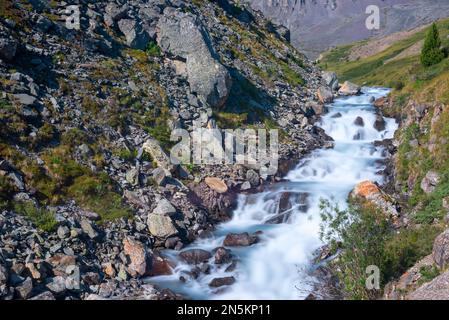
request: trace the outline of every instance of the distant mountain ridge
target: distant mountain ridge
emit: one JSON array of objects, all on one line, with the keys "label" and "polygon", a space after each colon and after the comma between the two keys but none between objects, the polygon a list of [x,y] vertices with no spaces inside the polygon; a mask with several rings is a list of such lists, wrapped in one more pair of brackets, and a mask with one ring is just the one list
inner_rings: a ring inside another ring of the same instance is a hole
[{"label": "distant mountain ridge", "polygon": [[[321,52],[338,45],[346,44],[376,36],[385,36],[393,33],[418,27],[438,19],[449,16],[449,1],[445,0],[245,0],[255,9],[261,11],[276,23],[284,25],[291,30],[291,40],[294,45],[305,53],[311,58],[317,58]],[[366,9],[370,4],[379,6],[381,14],[381,30],[368,30],[365,25],[367,16]]]}]

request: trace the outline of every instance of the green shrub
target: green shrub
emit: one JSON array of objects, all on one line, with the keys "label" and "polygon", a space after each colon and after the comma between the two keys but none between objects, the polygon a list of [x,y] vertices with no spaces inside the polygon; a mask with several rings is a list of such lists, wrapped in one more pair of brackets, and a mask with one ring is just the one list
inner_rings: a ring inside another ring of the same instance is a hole
[{"label": "green shrub", "polygon": [[441,230],[434,226],[425,226],[418,228],[401,229],[398,233],[394,229],[389,220],[382,212],[362,203],[352,203],[347,210],[340,210],[336,205],[322,200],[321,207],[322,224],[321,229],[321,239],[325,242],[330,244],[333,249],[341,248],[338,258],[333,261],[338,277],[342,284],[345,297],[349,299],[377,299],[381,294],[381,290],[367,290],[366,285],[367,276],[366,267],[373,265],[378,267],[380,271],[380,283],[381,287],[393,279],[399,276],[419,260],[431,252],[434,239]]},{"label": "green shrub", "polygon": [[32,202],[20,202],[15,204],[14,208],[17,213],[23,215],[32,221],[37,227],[43,231],[48,232],[54,231],[59,223],[55,220],[55,215],[51,212],[42,208],[36,208]]},{"label": "green shrub", "polygon": [[157,43],[154,41],[150,41],[147,46],[146,51],[147,54],[152,57],[157,57],[161,56],[161,50]]},{"label": "green shrub", "polygon": [[425,42],[421,54],[421,64],[427,67],[440,63],[444,58],[444,54],[440,48],[441,46],[441,41],[437,25],[433,23],[426,35]]}]

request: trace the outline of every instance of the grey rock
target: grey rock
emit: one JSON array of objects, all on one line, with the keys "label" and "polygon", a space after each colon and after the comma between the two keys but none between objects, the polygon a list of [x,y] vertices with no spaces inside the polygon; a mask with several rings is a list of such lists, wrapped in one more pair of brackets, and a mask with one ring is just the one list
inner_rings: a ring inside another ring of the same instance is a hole
[{"label": "grey rock", "polygon": [[172,215],[176,213],[177,211],[175,208],[167,199],[163,198],[159,201],[158,202],[156,207],[153,211],[153,214],[168,215]]},{"label": "grey rock", "polygon": [[357,126],[364,127],[364,122],[363,118],[359,116],[359,117],[356,118],[354,122],[355,125]]},{"label": "grey rock", "polygon": [[36,102],[36,98],[30,95],[26,94],[16,94],[15,93],[14,98],[17,99],[20,104],[28,106],[30,105],[34,105]]},{"label": "grey rock", "polygon": [[91,239],[94,239],[98,237],[98,233],[93,227],[91,223],[87,219],[83,219],[80,221],[80,225],[81,227],[83,232],[88,235]]},{"label": "grey rock", "polygon": [[432,255],[434,261],[440,269],[444,269],[445,267],[449,266],[449,229],[448,229],[437,237],[434,242],[433,248]]},{"label": "grey rock", "polygon": [[429,171],[423,179],[421,183],[421,189],[427,194],[429,194],[433,192],[440,181],[440,177],[438,173],[434,171]]},{"label": "grey rock", "polygon": [[17,46],[17,42],[14,40],[2,38],[0,38],[0,58],[4,59],[9,60],[13,59],[16,54]]},{"label": "grey rock", "polygon": [[59,295],[63,294],[66,290],[66,282],[64,277],[60,276],[55,276],[57,277],[52,278],[50,282],[46,284],[46,287],[53,293],[57,295]]},{"label": "grey rock", "polygon": [[231,257],[231,252],[230,250],[223,247],[220,247],[216,249],[214,256],[214,260],[215,264],[223,264],[231,262],[232,256]]},{"label": "grey rock", "polygon": [[137,167],[130,169],[126,174],[126,178],[127,182],[131,184],[133,186],[135,186],[139,185],[139,179],[140,171],[139,167]]},{"label": "grey rock", "polygon": [[169,216],[157,214],[148,214],[147,224],[151,235],[160,238],[167,238],[176,235],[178,232],[172,220]]},{"label": "grey rock", "polygon": [[47,291],[44,292],[29,299],[30,300],[36,300],[40,301],[49,300],[56,300],[54,296],[51,292]]},{"label": "grey rock", "polygon": [[171,177],[171,173],[167,170],[160,167],[157,168],[152,171],[152,177],[155,182],[158,186],[165,186],[165,185],[170,177]]},{"label": "grey rock", "polygon": [[337,76],[335,72],[327,72],[327,71],[322,73],[322,76],[326,84],[332,91],[336,91],[338,88],[338,80]]},{"label": "grey rock", "polygon": [[32,279],[28,277],[18,286],[15,289],[17,296],[22,299],[28,299],[31,295],[33,288],[33,286]]},{"label": "grey rock", "polygon": [[150,38],[148,34],[136,20],[132,19],[122,19],[118,22],[118,26],[120,30],[125,36],[126,40],[126,44],[130,47],[137,49],[141,49],[141,50],[145,49],[149,42]]},{"label": "grey rock", "polygon": [[361,89],[361,87],[355,84],[348,81],[346,81],[341,87],[338,92],[340,95],[345,96],[356,95],[360,93]]},{"label": "grey rock", "polygon": [[64,239],[69,237],[70,235],[70,229],[68,227],[64,226],[59,226],[57,230],[58,237],[61,239]]},{"label": "grey rock", "polygon": [[212,47],[209,35],[197,17],[189,13],[183,13],[179,11],[165,10],[164,14],[158,22],[158,34],[157,41],[163,51],[182,58],[186,60],[188,80],[190,85],[191,91],[204,98],[209,105],[213,107],[219,107],[223,106],[228,97],[232,83],[230,75],[226,68],[216,59],[216,55]]},{"label": "grey rock", "polygon": [[386,128],[386,122],[384,118],[380,115],[377,115],[376,118],[375,122],[373,126],[376,130],[380,132],[385,130]]},{"label": "grey rock", "polygon": [[332,102],[334,97],[332,92],[330,88],[322,86],[318,90],[317,95],[320,102],[324,104]]},{"label": "grey rock", "polygon": [[250,182],[251,186],[253,187],[257,187],[260,183],[260,178],[258,173],[254,170],[251,169],[247,171],[246,176],[247,181]]}]

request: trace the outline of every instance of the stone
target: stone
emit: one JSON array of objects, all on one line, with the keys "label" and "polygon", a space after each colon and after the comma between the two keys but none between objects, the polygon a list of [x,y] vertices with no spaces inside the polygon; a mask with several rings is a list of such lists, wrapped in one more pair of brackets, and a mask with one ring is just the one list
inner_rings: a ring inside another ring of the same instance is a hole
[{"label": "stone", "polygon": [[232,83],[230,75],[227,69],[216,58],[216,54],[213,49],[209,35],[199,19],[195,15],[174,10],[166,9],[163,16],[159,19],[157,39],[159,45],[163,51],[186,60],[187,76],[191,91],[199,95],[212,107],[219,108],[223,106],[229,95]]},{"label": "stone", "polygon": [[49,301],[56,300],[55,296],[49,291],[45,291],[45,292],[39,294],[29,299],[30,300],[44,301],[47,300]]},{"label": "stone", "polygon": [[359,86],[348,81],[345,81],[343,85],[341,87],[338,92],[340,95],[345,96],[355,95],[359,94],[361,90],[360,86]]},{"label": "stone", "polygon": [[139,180],[140,170],[138,166],[127,171],[126,175],[126,179],[128,183],[129,183],[133,186],[138,186],[139,184]]},{"label": "stone", "polygon": [[235,279],[233,276],[229,276],[231,277],[214,278],[209,284],[210,287],[214,287],[215,288],[224,286],[228,286],[234,284],[236,280]]},{"label": "stone", "polygon": [[420,287],[406,296],[406,300],[447,300],[449,296],[449,271],[446,271],[429,282],[424,284]]},{"label": "stone", "polygon": [[126,44],[130,47],[136,49],[144,50],[147,46],[150,39],[149,35],[136,20],[132,19],[122,19],[118,21],[118,27],[121,32],[125,35],[126,40]]},{"label": "stone", "polygon": [[433,259],[437,266],[441,269],[443,269],[449,266],[449,229],[448,229],[437,237],[434,242],[433,249],[432,253]]},{"label": "stone", "polygon": [[320,102],[324,104],[331,103],[333,102],[334,97],[332,92],[330,88],[322,86],[322,87],[319,88],[317,92],[317,96]]},{"label": "stone", "polygon": [[125,255],[129,258],[130,262],[127,267],[128,273],[133,277],[137,277],[146,275],[147,269],[147,251],[145,245],[142,243],[127,236],[123,241],[124,251]]},{"label": "stone", "polygon": [[376,119],[373,125],[373,126],[376,130],[380,132],[385,130],[386,128],[386,122],[382,115],[376,115]]},{"label": "stone", "polygon": [[64,277],[60,276],[55,276],[57,277],[52,278],[50,282],[46,284],[46,286],[53,294],[57,295],[61,295],[65,293],[67,289],[66,286],[66,281]]},{"label": "stone", "polygon": [[28,277],[19,285],[15,288],[15,291],[17,295],[19,298],[24,300],[28,299],[31,295],[33,288],[32,278]]},{"label": "stone", "polygon": [[111,278],[114,278],[116,276],[116,272],[112,264],[113,263],[108,262],[103,265],[103,270],[105,274]]},{"label": "stone", "polygon": [[68,227],[64,226],[59,226],[57,230],[58,237],[61,239],[64,239],[69,237],[70,235],[70,229]]},{"label": "stone", "polygon": [[127,16],[128,6],[126,5],[119,7],[114,3],[108,3],[105,8],[104,20],[106,25],[109,27],[113,27],[116,23],[118,21],[123,18]]},{"label": "stone", "polygon": [[143,145],[143,149],[147,152],[148,152],[152,159],[156,162],[158,166],[166,170],[171,173],[173,173],[175,169],[175,168],[172,164],[170,159],[165,152],[161,147],[158,141],[152,138],[146,140],[146,141]]},{"label": "stone", "polygon": [[331,88],[332,91],[336,91],[338,88],[338,80],[337,76],[335,72],[327,72],[327,71],[322,73],[322,77],[328,87]]},{"label": "stone", "polygon": [[387,98],[383,97],[381,97],[374,101],[374,106],[377,108],[381,108],[385,107],[385,106],[387,103],[388,102]]},{"label": "stone", "polygon": [[420,186],[423,191],[427,194],[429,194],[433,192],[439,183],[440,181],[440,177],[438,173],[434,171],[429,171],[423,179]]},{"label": "stone", "polygon": [[218,193],[226,193],[228,190],[228,188],[226,184],[222,179],[214,177],[206,177],[205,180],[204,180],[208,187],[217,192]]},{"label": "stone", "polygon": [[171,176],[171,173],[165,169],[159,167],[155,169],[154,169],[152,173],[152,177],[157,186],[165,186],[168,180]]},{"label": "stone", "polygon": [[392,217],[397,218],[399,214],[394,204],[392,199],[386,194],[374,183],[370,181],[364,181],[356,185],[356,186],[351,193],[350,197],[358,198],[367,201],[383,212],[383,213]]},{"label": "stone", "polygon": [[151,265],[151,269],[149,275],[150,276],[156,276],[169,275],[173,274],[171,267],[168,261],[167,260],[160,257],[153,256]]},{"label": "stone", "polygon": [[12,60],[16,54],[17,46],[17,41],[15,40],[8,39],[4,38],[0,38],[0,58],[7,60]]},{"label": "stone", "polygon": [[211,253],[205,250],[201,249],[190,249],[184,251],[179,254],[180,258],[183,259],[186,263],[190,264],[194,264],[194,265],[206,262],[212,257]]},{"label": "stone", "polygon": [[167,199],[163,198],[162,199],[158,201],[156,208],[153,210],[153,214],[167,215],[172,216],[170,215],[176,214],[177,210],[176,209]]},{"label": "stone", "polygon": [[244,184],[243,182],[240,188],[243,192],[244,191],[251,189],[251,185],[249,181],[245,181]]},{"label": "stone", "polygon": [[254,170],[251,169],[246,172],[246,180],[250,183],[252,187],[256,187],[259,186],[260,182],[260,178],[258,173]]},{"label": "stone", "polygon": [[225,238],[223,244],[225,246],[231,247],[240,246],[250,246],[258,242],[259,239],[258,239],[257,235],[250,235],[250,234],[246,232],[240,234],[232,233],[228,234]]},{"label": "stone", "polygon": [[[7,268],[0,262],[0,288],[7,285],[9,277],[9,273]],[[1,293],[0,295],[1,297]]]},{"label": "stone", "polygon": [[91,223],[86,219],[81,219],[80,224],[81,227],[83,232],[88,235],[91,239],[94,239],[98,237],[98,233],[93,227]]},{"label": "stone", "polygon": [[220,247],[215,250],[214,259],[214,263],[217,264],[221,264],[230,263],[232,258],[230,250],[223,247]]},{"label": "stone", "polygon": [[20,104],[27,106],[34,105],[36,102],[36,98],[30,95],[26,94],[22,93],[24,94],[15,94],[14,97]]},{"label": "stone", "polygon": [[356,118],[354,122],[354,125],[362,127],[364,127],[364,122],[363,118],[359,116],[359,117]]},{"label": "stone", "polygon": [[157,214],[148,214],[147,224],[149,229],[150,234],[156,237],[161,238],[167,238],[179,234],[172,220],[169,216]]}]

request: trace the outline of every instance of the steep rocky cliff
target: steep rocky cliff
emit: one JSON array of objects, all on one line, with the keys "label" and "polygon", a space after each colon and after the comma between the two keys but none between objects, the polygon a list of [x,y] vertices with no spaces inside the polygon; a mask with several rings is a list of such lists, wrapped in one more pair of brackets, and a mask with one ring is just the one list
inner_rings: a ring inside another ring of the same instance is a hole
[{"label": "steep rocky cliff", "polygon": [[[291,32],[292,43],[298,48],[305,52],[312,58],[317,58],[320,53],[335,45],[347,44],[374,36],[383,36],[400,31],[414,28],[432,21],[449,15],[449,3],[444,0],[357,0],[350,1],[342,0],[245,0],[251,3],[252,7],[263,12],[267,17],[271,18],[276,22],[289,28]],[[365,25],[367,16],[366,9],[369,5],[376,5],[380,8],[381,28],[377,30],[368,30]]]},{"label": "steep rocky cliff", "polygon": [[[173,144],[169,136],[173,129],[214,128],[228,129],[243,128],[280,129],[280,169],[277,176],[311,150],[326,143],[327,137],[313,124],[324,108],[315,94],[324,81],[319,70],[285,40],[285,29],[273,26],[259,14],[253,14],[231,1],[132,0],[55,2],[9,0],[0,3],[0,298],[10,299],[99,298],[179,298],[170,292],[161,292],[141,282],[140,277],[170,273],[169,261],[159,257],[158,250],[165,248],[179,250],[186,244],[212,230],[216,222],[228,219],[236,200],[236,192],[255,190],[259,185],[275,180],[274,176],[259,175],[250,165],[176,166],[169,161],[168,153]],[[80,26],[76,27],[78,9]]]}]

